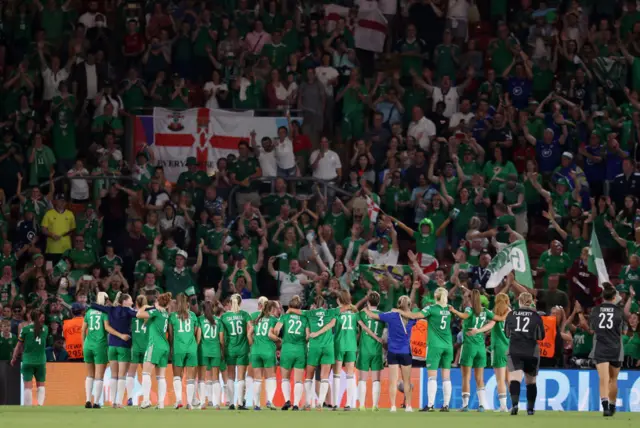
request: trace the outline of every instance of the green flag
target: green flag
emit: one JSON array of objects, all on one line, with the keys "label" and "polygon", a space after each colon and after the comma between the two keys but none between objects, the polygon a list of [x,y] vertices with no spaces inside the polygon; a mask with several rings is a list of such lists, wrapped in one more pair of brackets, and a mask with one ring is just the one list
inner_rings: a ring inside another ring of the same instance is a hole
[{"label": "green flag", "polygon": [[516,281],[526,287],[533,288],[533,281],[530,267],[530,263],[525,240],[518,240],[507,246],[496,255],[487,268],[491,273],[486,285],[487,288],[496,288],[501,282],[510,272],[514,272]]},{"label": "green flag", "polygon": [[595,227],[592,229],[591,240],[591,244],[589,249],[588,270],[593,274],[598,276],[598,281],[600,285],[605,282],[609,282],[609,277],[604,260],[603,259],[601,250],[596,232]]},{"label": "green flag", "polygon": [[609,90],[622,91],[626,85],[627,73],[627,63],[623,57],[614,58],[599,56],[592,63],[592,70],[600,84]]}]

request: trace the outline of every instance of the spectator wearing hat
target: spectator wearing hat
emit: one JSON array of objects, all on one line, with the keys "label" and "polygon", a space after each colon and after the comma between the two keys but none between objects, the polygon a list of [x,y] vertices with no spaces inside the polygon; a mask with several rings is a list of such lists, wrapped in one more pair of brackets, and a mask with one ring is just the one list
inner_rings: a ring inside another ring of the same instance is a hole
[{"label": "spectator wearing hat", "polygon": [[42,221],[42,232],[47,237],[46,252],[46,258],[55,264],[66,251],[71,249],[71,236],[76,228],[75,217],[73,213],[66,208],[66,202],[64,194],[60,193],[54,197],[53,208],[47,211]]},{"label": "spectator wearing hat", "polygon": [[184,190],[187,186],[186,185],[187,180],[192,181],[196,183],[196,185],[204,187],[208,186],[210,182],[210,178],[204,170],[200,169],[196,158],[191,156],[186,159],[187,171],[182,172],[179,176],[176,185],[176,189],[180,190]]},{"label": "spectator wearing hat", "polygon": [[203,260],[203,255],[202,250],[204,246],[204,241],[201,241],[198,246],[198,253],[196,263],[192,266],[188,267],[186,264],[188,256],[185,250],[178,250],[175,259],[175,266],[162,262],[158,260],[158,246],[162,243],[162,239],[159,235],[154,241],[150,257],[151,262],[159,272],[163,273],[165,284],[165,290],[175,295],[184,293],[189,296],[195,294],[198,288],[194,276],[200,270]]}]

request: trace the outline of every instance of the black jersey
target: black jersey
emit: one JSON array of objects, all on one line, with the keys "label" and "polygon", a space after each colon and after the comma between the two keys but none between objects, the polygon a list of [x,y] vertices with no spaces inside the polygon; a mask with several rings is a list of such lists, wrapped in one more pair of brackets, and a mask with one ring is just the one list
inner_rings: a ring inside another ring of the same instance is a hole
[{"label": "black jersey", "polygon": [[543,321],[539,314],[532,309],[526,308],[511,311],[505,321],[505,335],[510,338],[509,355],[525,357],[539,357],[539,350],[538,341],[544,339],[545,335],[545,331]]},{"label": "black jersey", "polygon": [[625,320],[623,310],[618,306],[612,303],[606,302],[592,309],[589,319],[589,324],[594,333],[593,338],[593,345],[590,357],[598,362],[611,362],[622,361],[624,356],[622,340],[622,333]]}]

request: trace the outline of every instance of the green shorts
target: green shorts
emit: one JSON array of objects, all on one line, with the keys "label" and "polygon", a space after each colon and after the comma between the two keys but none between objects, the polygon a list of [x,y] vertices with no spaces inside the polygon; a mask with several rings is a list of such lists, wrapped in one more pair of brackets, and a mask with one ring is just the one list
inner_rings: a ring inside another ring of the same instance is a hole
[{"label": "green shorts", "polygon": [[324,347],[317,347],[309,348],[307,356],[307,366],[317,367],[321,365],[332,365],[336,362],[334,347],[332,346],[326,346]]},{"label": "green shorts", "polygon": [[281,353],[280,362],[280,367],[288,370],[295,369],[305,369],[307,362],[307,358],[306,354],[304,350],[290,351],[286,351],[283,349]]},{"label": "green shorts", "polygon": [[144,362],[144,358],[145,352],[138,349],[132,349],[131,352],[131,356],[130,363],[135,364],[141,364]]},{"label": "green shorts", "polygon": [[271,368],[276,366],[276,357],[275,351],[269,354],[265,353],[251,353],[250,360],[251,366],[254,368]]},{"label": "green shorts", "polygon": [[172,360],[172,365],[178,367],[198,367],[198,358],[197,353],[193,352],[191,353],[174,353]]},{"label": "green shorts", "polygon": [[90,364],[105,365],[109,362],[108,355],[108,348],[105,346],[98,347],[85,347],[84,352],[84,362]]},{"label": "green shorts", "polygon": [[200,367],[204,367],[208,370],[210,370],[215,367],[220,368],[222,363],[221,361],[221,357],[219,356],[212,356],[214,357],[207,356],[203,356],[199,354],[198,357],[198,364]]},{"label": "green shorts", "polygon": [[108,351],[108,361],[126,362],[130,362],[131,358],[131,349],[129,348],[117,347],[113,346],[109,346]]},{"label": "green shorts", "polygon": [[502,368],[507,367],[507,359],[508,347],[496,347],[492,349],[491,358],[491,364],[493,368]]},{"label": "green shorts", "polygon": [[427,370],[436,370],[439,368],[450,369],[453,358],[453,348],[438,348],[430,346],[427,348],[426,365]]},{"label": "green shorts", "polygon": [[46,364],[27,364],[23,363],[21,366],[21,373],[23,377],[23,382],[31,382],[35,376],[36,382],[45,382],[46,378]]},{"label": "green shorts", "polygon": [[238,366],[248,366],[249,364],[249,356],[248,354],[238,355],[234,355],[226,354],[225,356],[225,360],[227,365]]},{"label": "green shorts", "polygon": [[460,360],[459,366],[478,368],[485,368],[487,363],[486,356],[486,348],[483,346],[479,346],[467,345],[463,344],[461,349]]},{"label": "green shorts", "polygon": [[167,367],[169,358],[169,349],[164,347],[155,347],[154,345],[150,345],[145,353],[144,362],[148,362],[158,367],[163,368]]},{"label": "green shorts", "polygon": [[345,363],[355,362],[357,359],[357,355],[356,351],[345,351],[337,349],[335,351],[335,360],[340,362]]},{"label": "green shorts", "polygon": [[384,368],[383,358],[381,353],[373,354],[362,353],[358,353],[355,366],[357,370],[361,370],[366,372],[370,370],[373,371],[380,371]]}]

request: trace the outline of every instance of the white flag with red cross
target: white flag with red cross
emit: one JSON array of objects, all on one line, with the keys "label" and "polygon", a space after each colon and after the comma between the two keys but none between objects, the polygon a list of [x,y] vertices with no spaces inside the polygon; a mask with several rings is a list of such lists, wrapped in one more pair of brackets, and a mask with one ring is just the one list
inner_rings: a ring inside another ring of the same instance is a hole
[{"label": "white flag with red cross", "polygon": [[[288,127],[287,117],[253,117],[244,112],[239,113],[201,108],[179,111],[173,111],[161,108],[154,108],[152,142],[147,137],[147,143],[154,151],[155,158],[159,166],[163,166],[166,179],[172,182],[176,182],[180,173],[186,170],[186,158],[195,156],[199,168],[211,174],[217,169],[217,160],[232,154],[238,156],[238,143],[243,140],[249,142],[252,131],[256,131],[256,139],[259,145],[262,137],[276,138],[280,126]],[[298,117],[291,120],[300,120]]]},{"label": "white flag with red cross", "polygon": [[377,220],[378,215],[380,211],[380,207],[373,199],[368,196],[366,198],[368,213],[371,223],[375,223]]}]

